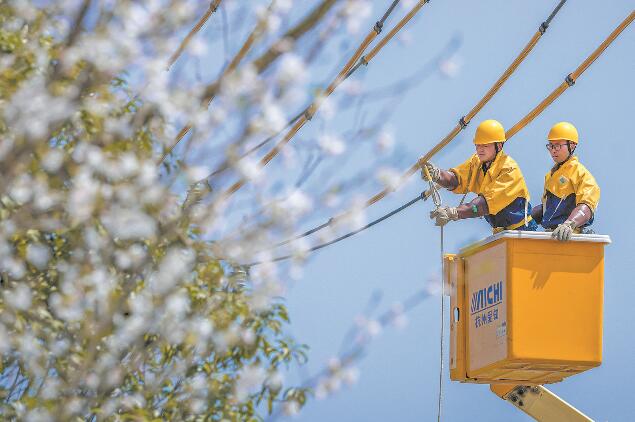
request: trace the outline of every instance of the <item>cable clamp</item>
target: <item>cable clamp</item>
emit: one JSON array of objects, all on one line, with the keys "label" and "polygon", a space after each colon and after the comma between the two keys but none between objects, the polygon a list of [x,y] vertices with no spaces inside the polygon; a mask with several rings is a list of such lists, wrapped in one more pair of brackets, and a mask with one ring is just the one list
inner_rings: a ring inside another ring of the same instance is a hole
[{"label": "cable clamp", "polygon": [[567,86],[573,86],[575,84],[575,80],[573,78],[571,74],[570,74],[565,78],[565,82],[569,85]]},{"label": "cable clamp", "polygon": [[383,23],[379,21],[377,21],[373,28],[377,35],[379,35],[381,32],[383,27]]},{"label": "cable clamp", "polygon": [[548,23],[545,21],[544,23],[543,21],[539,27],[539,32],[542,34],[544,34],[546,31],[549,25],[549,23]]},{"label": "cable clamp", "polygon": [[463,116],[459,119],[459,123],[460,125],[462,130],[466,128],[468,125],[470,123],[465,121],[465,116]]},{"label": "cable clamp", "polygon": [[306,120],[311,121],[314,114],[315,113],[311,112],[312,107],[308,107],[304,112],[303,114],[306,119]]}]

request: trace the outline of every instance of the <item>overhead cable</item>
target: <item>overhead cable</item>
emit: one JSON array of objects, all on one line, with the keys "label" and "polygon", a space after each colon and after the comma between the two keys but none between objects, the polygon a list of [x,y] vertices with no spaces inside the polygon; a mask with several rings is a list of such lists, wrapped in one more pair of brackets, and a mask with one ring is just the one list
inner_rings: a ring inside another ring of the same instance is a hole
[{"label": "overhead cable", "polygon": [[187,46],[191,40],[202,28],[209,19],[217,10],[222,0],[212,0],[208,8],[204,14],[186,36],[182,41],[176,51],[172,55],[168,62],[167,69],[168,71],[180,56]]},{"label": "overhead cable", "polygon": [[[633,11],[620,23],[602,43],[599,47],[594,50],[576,69],[565,78],[565,81],[554,90],[506,133],[507,141],[522,129],[546,109],[556,99],[565,91],[570,87],[574,85],[576,81],[588,68],[606,49],[635,19],[635,11]],[[332,224],[336,220],[332,217],[328,222],[306,232],[312,234]],[[392,212],[373,222],[372,225],[376,224],[388,218],[397,212]],[[334,241],[309,249],[310,252],[324,247],[336,242]],[[338,241],[356,234],[356,232],[352,232],[336,240]],[[418,199],[425,199],[428,191]],[[297,236],[291,240],[297,239],[305,236]],[[286,241],[279,244],[290,243]],[[413,205],[409,202],[406,206]],[[287,260],[288,257],[281,257]]]},{"label": "overhead cable", "polygon": [[[427,192],[424,192],[401,206],[393,210],[379,218],[371,222],[360,228],[347,233],[332,240],[312,247],[305,252],[310,253],[334,244],[353,236],[395,215],[416,203],[420,200],[425,200],[427,197]],[[244,265],[246,267],[250,267],[262,264],[282,261],[297,257],[297,255],[290,254],[288,255],[281,256],[268,260],[257,261]]]},{"label": "overhead cable", "polygon": [[[358,67],[362,64],[367,65],[370,61],[397,32],[430,0],[419,0],[413,7],[407,15],[402,18],[395,28],[374,47],[366,58],[362,55],[366,49],[382,30],[385,21],[392,12],[399,0],[394,0],[380,21],[376,22],[373,28],[364,39],[350,59],[346,63],[336,77],[321,94],[312,103],[298,120],[293,125],[286,134],[267,154],[263,156],[259,162],[261,168],[267,165],[292,139],[305,124],[310,121],[323,103],[345,79],[349,76],[354,66]],[[241,178],[220,195],[219,201],[222,201],[232,195],[248,182],[245,178]]]},{"label": "overhead cable", "polygon": [[[546,31],[551,22],[567,0],[560,0],[558,4],[551,13],[546,21],[542,22],[536,32],[523,49],[498,79],[470,111],[464,116],[460,118],[458,124],[437,144],[427,153],[408,169],[405,173],[400,176],[398,186],[401,186],[407,179],[418,171],[423,163],[429,160],[437,153],[446,146],[468,125],[471,120],[494,96],[529,54]],[[346,212],[342,214],[331,218],[326,222],[308,231],[303,234],[295,236],[290,240],[278,243],[281,245],[319,231],[331,225],[337,220],[345,216]],[[386,188],[373,196],[365,202],[364,207],[367,208],[386,197],[389,193],[396,189],[392,188]]]}]

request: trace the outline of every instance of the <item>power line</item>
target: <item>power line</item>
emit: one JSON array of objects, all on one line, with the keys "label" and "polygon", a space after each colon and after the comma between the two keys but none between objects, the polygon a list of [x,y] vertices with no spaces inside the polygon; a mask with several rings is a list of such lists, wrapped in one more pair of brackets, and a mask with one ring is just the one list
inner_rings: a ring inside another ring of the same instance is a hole
[{"label": "power line", "polygon": [[[426,191],[399,207],[393,210],[379,218],[356,230],[347,233],[330,241],[317,245],[308,249],[307,253],[311,253],[344,240],[357,234],[397,214],[421,200],[427,199],[428,195],[427,191]],[[272,259],[253,262],[245,265],[245,267],[250,267],[266,263],[271,263],[291,259],[296,255],[289,254],[289,255],[280,256]],[[295,238],[307,236],[318,230],[315,228]],[[291,240],[283,242],[276,245],[277,246],[290,242]]]},{"label": "power line", "polygon": [[[456,137],[494,96],[530,53],[546,31],[551,22],[567,0],[560,0],[547,19],[541,23],[538,29],[527,44],[486,93],[466,115],[460,118],[456,126],[438,143],[426,154],[422,157],[414,164],[400,177],[398,185],[400,186],[407,179],[418,171],[422,162],[426,162],[447,145]],[[365,206],[367,208],[381,200],[394,190],[386,188],[366,201]],[[326,222],[308,231],[311,234],[321,230],[333,224],[336,220],[340,219],[344,215],[340,215],[331,218]],[[279,244],[285,244],[305,236],[304,234],[293,237],[288,241],[282,242]]]}]

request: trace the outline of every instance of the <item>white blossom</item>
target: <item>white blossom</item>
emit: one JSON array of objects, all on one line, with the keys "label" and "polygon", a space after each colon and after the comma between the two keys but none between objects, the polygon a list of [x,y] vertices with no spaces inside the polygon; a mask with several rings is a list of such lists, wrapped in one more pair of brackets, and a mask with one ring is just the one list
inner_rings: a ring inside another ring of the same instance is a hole
[{"label": "white blossom", "polygon": [[319,145],[325,153],[335,156],[340,155],[345,152],[346,148],[345,144],[341,138],[335,135],[331,134],[324,134],[319,137],[318,142]]},{"label": "white blossom", "polygon": [[50,256],[50,252],[49,248],[43,245],[39,244],[28,244],[26,251],[26,258],[29,263],[33,265],[40,270],[46,269]]}]

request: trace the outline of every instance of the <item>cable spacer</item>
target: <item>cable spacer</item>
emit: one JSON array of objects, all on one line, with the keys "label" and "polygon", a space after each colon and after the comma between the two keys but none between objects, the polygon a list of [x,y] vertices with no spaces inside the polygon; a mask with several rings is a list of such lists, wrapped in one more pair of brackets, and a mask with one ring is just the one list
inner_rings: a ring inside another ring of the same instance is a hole
[{"label": "cable spacer", "polygon": [[539,27],[539,32],[542,34],[544,34],[546,31],[549,25],[546,21],[544,23],[543,21]]},{"label": "cable spacer", "polygon": [[466,128],[468,125],[470,123],[465,121],[465,116],[463,116],[459,119],[459,123],[460,125],[462,130]]},{"label": "cable spacer", "polygon": [[363,56],[361,56],[359,60],[362,65],[367,66],[368,66],[368,62],[365,55]]},{"label": "cable spacer", "polygon": [[570,74],[565,78],[565,82],[569,85],[567,86],[573,86],[575,84],[575,80],[573,78],[571,74]]},{"label": "cable spacer", "polygon": [[373,29],[376,33],[378,36],[381,32],[383,27],[383,23],[379,21],[377,21]]}]

